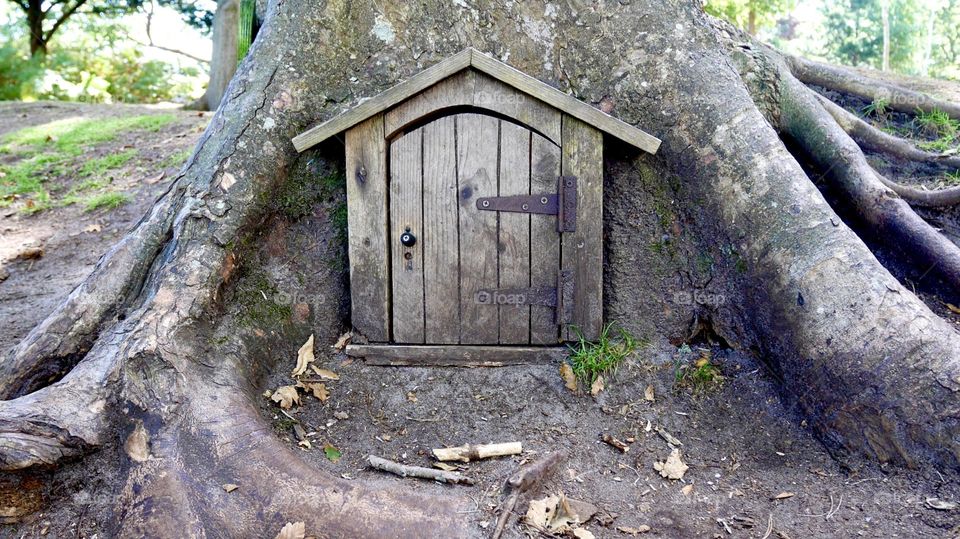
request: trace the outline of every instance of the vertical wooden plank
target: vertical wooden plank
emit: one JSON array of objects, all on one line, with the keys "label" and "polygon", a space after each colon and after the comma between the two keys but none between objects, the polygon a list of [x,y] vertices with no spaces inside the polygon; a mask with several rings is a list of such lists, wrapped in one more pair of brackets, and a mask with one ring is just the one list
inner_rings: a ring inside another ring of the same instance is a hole
[{"label": "vertical wooden plank", "polygon": [[[499,216],[498,245],[498,276],[500,288],[525,288],[530,286],[530,214],[501,212]],[[499,196],[520,195],[530,194],[530,145],[531,131],[510,122],[500,121]],[[529,342],[530,305],[515,305],[499,305],[499,343],[504,344],[525,344]]]},{"label": "vertical wooden plank", "polygon": [[455,121],[453,116],[447,116],[425,125],[423,131],[423,225],[425,337],[427,343],[438,344],[455,344],[459,342],[460,332],[459,276],[458,199],[456,168]]},{"label": "vertical wooden plank", "polygon": [[352,322],[353,327],[373,342],[385,342],[389,341],[388,253],[386,241],[387,231],[387,175],[385,141],[382,114],[378,114],[346,131],[345,143],[347,200],[348,208],[348,251],[350,271]]},{"label": "vertical wooden plank", "polygon": [[[531,287],[556,287],[558,271],[560,264],[560,235],[557,230],[557,216],[531,216]],[[531,193],[556,193],[561,164],[561,152],[559,147],[541,136],[534,134],[531,141]],[[530,344],[550,345],[559,342],[559,332],[555,317],[555,309],[547,306],[531,306]],[[556,122],[560,124],[559,114]]]},{"label": "vertical wooden plank", "polygon": [[461,344],[493,344],[498,342],[498,309],[493,305],[485,302],[478,295],[480,288],[497,288],[497,212],[479,210],[476,206],[476,197],[493,196],[497,191],[497,180],[498,120],[490,116],[474,114],[461,114],[456,116],[459,206],[460,262],[460,305],[461,317],[460,340]]},{"label": "vertical wooden plank", "polygon": [[[422,144],[423,134],[422,127],[391,142],[390,150],[390,233],[387,241],[391,241],[392,306],[393,338],[396,343],[424,343],[423,257],[422,224]],[[407,228],[419,240],[413,247],[404,247],[398,239]]]},{"label": "vertical wooden plank", "polygon": [[[584,122],[564,114],[562,129],[562,174],[576,176],[578,180],[578,200],[576,232],[562,234],[562,268],[573,270],[575,278],[574,308],[573,323],[587,340],[595,340],[600,334],[602,323],[602,208],[603,188],[602,133]],[[567,327],[566,338],[572,340],[576,338],[576,332]]]}]

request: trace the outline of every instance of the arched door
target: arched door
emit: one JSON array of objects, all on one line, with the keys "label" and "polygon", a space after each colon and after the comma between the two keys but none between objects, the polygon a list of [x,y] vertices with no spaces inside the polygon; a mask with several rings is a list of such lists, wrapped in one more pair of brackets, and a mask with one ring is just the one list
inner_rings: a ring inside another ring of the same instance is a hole
[{"label": "arched door", "polygon": [[573,284],[567,272],[561,272],[561,252],[562,186],[557,187],[561,169],[561,148],[540,134],[508,120],[478,112],[461,112],[440,117],[406,132],[389,143],[388,194],[392,342],[398,343],[455,344],[555,344],[562,339],[560,332],[564,288],[571,294]]}]

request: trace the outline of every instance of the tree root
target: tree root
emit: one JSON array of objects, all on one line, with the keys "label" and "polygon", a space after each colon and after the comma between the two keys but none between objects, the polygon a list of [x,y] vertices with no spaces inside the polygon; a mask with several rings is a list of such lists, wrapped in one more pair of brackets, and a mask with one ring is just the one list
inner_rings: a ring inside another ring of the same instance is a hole
[{"label": "tree root", "polygon": [[817,62],[794,56],[786,56],[785,58],[793,75],[802,82],[857,96],[870,101],[881,99],[886,100],[889,108],[914,115],[918,110],[928,113],[936,109],[944,112],[954,119],[960,119],[960,104],[941,100],[879,80],[860,75],[850,70]]},{"label": "tree root", "polygon": [[922,150],[906,140],[883,132],[820,94],[816,94],[821,103],[844,130],[849,135],[863,148],[876,152],[889,154],[899,158],[942,166],[948,168],[960,169],[960,156],[939,154]]},{"label": "tree root", "polygon": [[803,150],[819,165],[828,171],[828,176],[852,203],[860,216],[893,244],[910,245],[912,251],[922,264],[936,266],[954,290],[960,292],[960,248],[919,217],[902,198],[885,185],[868,163],[861,150],[820,103],[812,91],[786,72],[782,82],[781,129],[798,143]]},{"label": "tree root", "polygon": [[59,378],[79,361],[91,347],[110,318],[122,312],[137,295],[155,257],[166,241],[176,212],[171,210],[179,198],[169,191],[128,235],[103,256],[91,273],[47,318],[33,329],[10,353],[0,364],[0,400],[12,399],[35,390]]}]

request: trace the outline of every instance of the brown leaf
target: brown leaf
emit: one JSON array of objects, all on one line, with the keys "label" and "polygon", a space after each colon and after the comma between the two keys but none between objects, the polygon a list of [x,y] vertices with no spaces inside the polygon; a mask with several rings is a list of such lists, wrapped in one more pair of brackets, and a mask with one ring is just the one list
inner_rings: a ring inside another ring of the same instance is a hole
[{"label": "brown leaf", "polygon": [[960,314],[960,308],[955,305],[950,303],[945,303],[946,307],[952,312],[956,314]]},{"label": "brown leaf", "polygon": [[653,385],[648,385],[644,392],[644,399],[649,402],[655,402],[655,393]]},{"label": "brown leaf", "polygon": [[305,372],[309,363],[311,363],[315,360],[313,348],[314,348],[314,337],[311,333],[311,335],[298,351],[297,363],[295,368],[292,372],[292,376],[300,376]]},{"label": "brown leaf", "polygon": [[694,484],[689,484],[683,487],[682,487],[681,491],[684,496],[689,496],[692,492],[694,488]]},{"label": "brown leaf", "polygon": [[144,180],[144,182],[151,185],[156,183],[163,179],[165,176],[165,171],[162,171],[155,175],[156,176],[149,177]]},{"label": "brown leaf", "polygon": [[132,460],[136,462],[144,462],[150,459],[150,439],[149,434],[145,429],[142,421],[138,420],[133,432],[127,438],[124,447],[125,451]]},{"label": "brown leaf", "polygon": [[625,443],[618,439],[608,434],[605,433],[601,435],[602,441],[624,453],[629,452],[629,446]]},{"label": "brown leaf", "polygon": [[288,522],[273,539],[305,539],[305,523],[301,521],[302,522],[290,523]]},{"label": "brown leaf", "polygon": [[574,537],[578,539],[595,539],[595,535],[591,532],[583,528],[577,528],[572,531]]},{"label": "brown leaf", "polygon": [[796,495],[792,492],[780,492],[780,493],[773,497],[772,499],[776,500],[780,500],[790,498]]},{"label": "brown leaf", "polygon": [[681,454],[678,449],[673,449],[666,461],[654,463],[654,469],[660,472],[661,476],[665,478],[677,480],[682,479],[689,467],[682,461]]},{"label": "brown leaf", "polygon": [[271,398],[272,401],[280,403],[281,408],[286,409],[290,409],[293,404],[300,405],[300,398],[298,393],[296,387],[291,385],[292,386],[283,386],[273,391]]},{"label": "brown leaf", "polygon": [[37,259],[43,257],[45,253],[43,247],[28,247],[19,252],[15,257],[22,260],[30,260]]},{"label": "brown leaf", "polygon": [[102,226],[99,224],[91,224],[84,228],[84,232],[91,233],[98,233],[102,230]]},{"label": "brown leaf", "polygon": [[353,336],[352,332],[347,332],[341,335],[337,341],[333,346],[334,349],[338,351],[342,351],[351,340]]},{"label": "brown leaf", "polygon": [[341,378],[337,374],[327,369],[319,368],[314,365],[310,365],[311,370],[323,379],[330,380],[338,380]]},{"label": "brown leaf", "polygon": [[416,403],[417,401],[417,397],[415,393],[411,391],[406,394],[406,397],[409,402]]},{"label": "brown leaf", "polygon": [[604,380],[602,376],[598,376],[591,385],[591,395],[595,396],[605,389]]},{"label": "brown leaf", "polygon": [[568,363],[563,363],[560,367],[560,374],[565,383],[566,388],[573,392],[576,392],[578,388],[577,380],[572,368]]},{"label": "brown leaf", "polygon": [[307,383],[303,383],[297,384],[313,394],[313,396],[322,402],[326,402],[329,398],[329,392],[324,383],[309,382]]},{"label": "brown leaf", "polygon": [[229,483],[222,485],[222,488],[228,493],[232,492],[238,489],[239,487],[240,486],[235,484]]}]

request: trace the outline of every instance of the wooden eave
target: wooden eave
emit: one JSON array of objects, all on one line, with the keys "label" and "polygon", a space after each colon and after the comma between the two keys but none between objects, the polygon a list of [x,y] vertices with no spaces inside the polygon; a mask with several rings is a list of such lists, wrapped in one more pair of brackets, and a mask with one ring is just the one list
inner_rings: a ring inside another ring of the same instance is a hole
[{"label": "wooden eave", "polygon": [[441,81],[465,69],[472,68],[498,80],[598,129],[651,154],[655,154],[661,143],[658,138],[613,117],[495,59],[472,48],[467,48],[374,97],[366,100],[355,107],[296,136],[291,140],[298,152],[302,152],[415,95],[420,93]]}]

